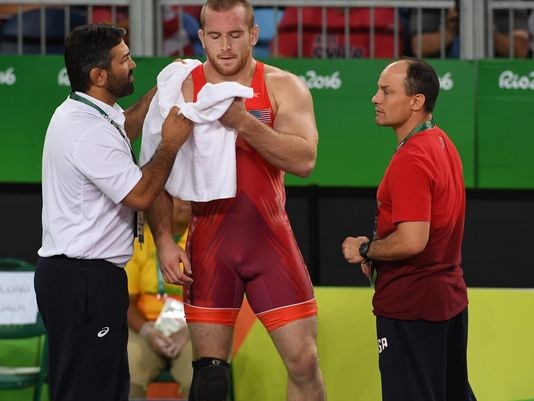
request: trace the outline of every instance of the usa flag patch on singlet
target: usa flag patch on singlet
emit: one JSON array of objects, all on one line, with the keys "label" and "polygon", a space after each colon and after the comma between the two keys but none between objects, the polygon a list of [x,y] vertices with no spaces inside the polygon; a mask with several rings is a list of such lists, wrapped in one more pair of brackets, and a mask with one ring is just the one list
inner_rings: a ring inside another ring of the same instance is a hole
[{"label": "usa flag patch on singlet", "polygon": [[248,112],[261,122],[267,125],[271,125],[271,120],[270,111],[267,107],[266,109],[263,109],[251,110]]}]

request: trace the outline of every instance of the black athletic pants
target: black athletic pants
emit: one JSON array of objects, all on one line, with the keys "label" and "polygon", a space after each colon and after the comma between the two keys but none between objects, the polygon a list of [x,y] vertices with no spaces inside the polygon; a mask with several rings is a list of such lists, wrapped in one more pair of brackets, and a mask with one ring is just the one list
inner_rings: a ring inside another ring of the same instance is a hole
[{"label": "black athletic pants", "polygon": [[467,334],[468,320],[467,309],[454,317],[444,322],[432,322],[417,320],[412,321],[398,320],[377,316],[377,331],[379,354],[379,364],[381,375],[383,401],[477,401],[469,386],[467,370]]},{"label": "black athletic pants", "polygon": [[48,378],[51,401],[128,401],[129,377],[127,353],[128,328],[127,323],[127,310],[129,302],[125,270],[103,260],[83,260],[68,258],[64,256],[39,258],[34,279],[38,305],[48,332],[49,350],[49,367]]}]

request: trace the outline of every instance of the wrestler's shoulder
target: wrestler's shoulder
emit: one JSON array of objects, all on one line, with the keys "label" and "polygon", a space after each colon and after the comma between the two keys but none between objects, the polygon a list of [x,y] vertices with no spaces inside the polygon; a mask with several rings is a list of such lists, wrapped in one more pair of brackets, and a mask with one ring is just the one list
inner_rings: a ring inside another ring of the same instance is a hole
[{"label": "wrestler's shoulder", "polygon": [[290,72],[271,65],[265,64],[265,79],[267,86],[283,89],[287,89],[289,87],[305,87],[304,82],[296,75]]}]

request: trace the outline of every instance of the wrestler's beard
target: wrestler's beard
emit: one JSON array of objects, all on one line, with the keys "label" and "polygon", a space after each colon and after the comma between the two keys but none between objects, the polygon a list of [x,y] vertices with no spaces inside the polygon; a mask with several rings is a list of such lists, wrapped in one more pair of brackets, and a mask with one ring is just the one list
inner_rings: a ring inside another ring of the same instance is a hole
[{"label": "wrestler's beard", "polygon": [[208,60],[218,74],[225,77],[231,77],[236,75],[243,70],[248,61],[252,54],[248,54],[239,56],[232,67],[227,67],[223,66],[223,60],[219,59],[217,56],[213,56],[209,54],[205,54]]},{"label": "wrestler's beard", "polygon": [[132,94],[134,90],[133,80],[130,79],[133,74],[133,70],[130,70],[128,76],[124,79],[111,72],[109,73],[108,78],[107,91],[117,98],[120,98]]}]

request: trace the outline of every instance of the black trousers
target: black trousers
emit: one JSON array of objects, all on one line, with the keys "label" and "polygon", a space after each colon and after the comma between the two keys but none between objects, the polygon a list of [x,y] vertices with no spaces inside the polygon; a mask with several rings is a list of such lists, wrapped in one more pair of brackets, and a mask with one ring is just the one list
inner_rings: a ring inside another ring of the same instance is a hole
[{"label": "black trousers", "polygon": [[48,378],[51,401],[127,401],[129,390],[129,375],[127,355],[128,328],[127,321],[127,310],[129,302],[125,270],[103,260],[81,260],[68,258],[64,256],[39,258],[34,279],[37,302],[48,332],[49,350],[49,367]]},{"label": "black trousers", "polygon": [[468,383],[467,362],[467,338],[468,318],[467,309],[454,317],[444,322],[432,322],[417,320],[412,321],[398,320],[377,316],[377,330],[379,354],[379,364],[382,382],[382,391],[383,401],[477,401]]}]

